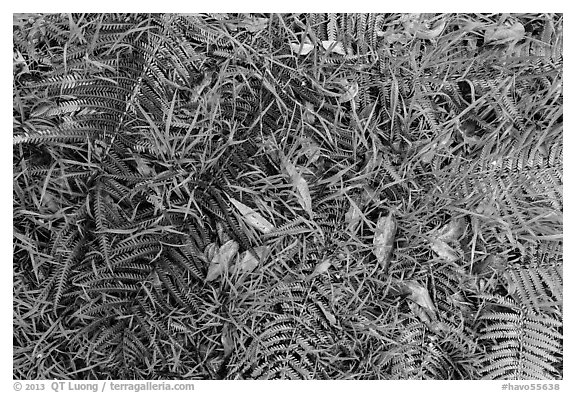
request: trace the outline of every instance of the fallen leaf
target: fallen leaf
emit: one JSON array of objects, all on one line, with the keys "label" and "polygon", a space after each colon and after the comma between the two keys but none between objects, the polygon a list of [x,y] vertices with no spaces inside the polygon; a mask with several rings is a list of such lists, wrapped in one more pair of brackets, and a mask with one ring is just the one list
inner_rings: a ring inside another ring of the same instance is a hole
[{"label": "fallen leaf", "polygon": [[435,319],[436,313],[436,309],[430,297],[427,289],[422,286],[418,283],[413,281],[403,281],[402,283],[409,291],[408,298],[423,308],[428,311],[428,315],[433,319]]},{"label": "fallen leaf", "polygon": [[345,220],[348,225],[348,230],[355,232],[355,231],[357,227],[360,222],[361,215],[361,211],[357,204],[353,201],[350,201],[350,207],[346,214],[345,215]]},{"label": "fallen leaf", "polygon": [[325,309],[321,302],[316,302],[316,304],[321,311],[332,326],[336,325],[337,322],[336,317],[332,313]]},{"label": "fallen leaf", "polygon": [[24,58],[19,50],[15,50],[13,54],[13,71],[15,72],[20,68],[22,69],[21,74],[30,73],[29,68]]},{"label": "fallen leaf", "polygon": [[429,146],[425,146],[422,150],[424,152],[421,157],[421,161],[426,164],[427,164],[431,163],[434,158],[436,154],[436,150],[437,144],[435,141],[433,144]]},{"label": "fallen leaf", "polygon": [[318,264],[310,275],[306,277],[306,280],[309,280],[328,271],[328,270],[332,263],[329,259],[327,259]]},{"label": "fallen leaf", "polygon": [[392,256],[395,236],[396,235],[397,225],[396,220],[392,211],[390,211],[388,216],[379,218],[377,222],[373,240],[374,247],[373,252],[384,273],[386,273]]},{"label": "fallen leaf", "polygon": [[515,280],[513,276],[510,272],[506,271],[503,275],[503,278],[506,282],[506,286],[507,292],[509,296],[513,294],[518,290],[519,286],[519,285]]},{"label": "fallen leaf", "polygon": [[446,21],[442,20],[438,22],[431,28],[429,28],[429,21],[421,20],[421,14],[417,13],[403,15],[401,19],[403,21],[403,25],[407,33],[415,37],[423,39],[433,40],[437,38],[444,29],[446,25]]},{"label": "fallen leaf", "polygon": [[430,325],[432,321],[430,316],[426,309],[425,309],[417,304],[409,301],[408,305],[411,310],[421,321],[427,325]]},{"label": "fallen leaf", "polygon": [[490,276],[496,272],[501,273],[505,271],[507,265],[506,261],[501,255],[491,254],[482,260],[479,259],[475,260],[472,269],[472,273],[476,275],[483,276]]},{"label": "fallen leaf", "polygon": [[48,191],[47,191],[42,195],[41,199],[42,207],[46,209],[49,212],[54,213],[58,211],[59,209],[59,204],[58,204],[56,199],[52,193]]},{"label": "fallen leaf", "polygon": [[215,243],[211,243],[207,245],[204,251],[204,255],[206,258],[206,260],[211,261],[213,260],[218,250],[218,245]]},{"label": "fallen leaf", "polygon": [[144,176],[152,176],[156,175],[156,173],[154,169],[148,165],[148,163],[140,156],[138,154],[134,154],[133,156],[137,166],[136,168],[139,173]]},{"label": "fallen leaf", "polygon": [[316,118],[316,117],[314,113],[314,108],[313,104],[309,102],[305,102],[305,107],[304,105],[305,110],[303,116],[303,120],[307,123],[311,125],[315,124]]},{"label": "fallen leaf", "polygon": [[233,205],[237,208],[245,222],[256,229],[265,234],[270,233],[275,227],[259,213],[254,210],[248,206],[237,200],[229,196],[229,199]]},{"label": "fallen leaf", "polygon": [[423,39],[432,40],[436,39],[441,33],[444,29],[446,25],[446,21],[442,20],[443,21],[438,22],[435,26],[429,29],[424,28],[420,28],[415,31],[414,34],[415,37]]},{"label": "fallen leaf", "polygon": [[465,231],[466,227],[466,220],[463,218],[452,218],[450,222],[440,229],[437,236],[439,240],[446,242],[453,241],[460,239],[463,235]]},{"label": "fallen leaf", "polygon": [[325,50],[331,53],[334,53],[345,56],[346,54],[345,50],[341,42],[336,41],[332,40],[325,40],[327,41],[322,41],[322,45]]},{"label": "fallen leaf", "polygon": [[309,215],[311,217],[313,216],[312,207],[312,202],[309,190],[308,184],[294,165],[286,158],[282,156],[282,163],[285,169],[287,174],[291,177],[292,182],[297,191],[297,195],[299,203],[303,208]]},{"label": "fallen leaf", "polygon": [[293,52],[299,55],[306,55],[309,53],[314,49],[314,45],[313,45],[308,37],[306,37],[302,43],[290,43],[290,47]]},{"label": "fallen leaf", "polygon": [[212,281],[216,279],[224,272],[229,268],[230,263],[237,253],[239,247],[237,243],[233,240],[229,240],[223,245],[218,249],[218,251],[211,260],[206,277],[206,281]]},{"label": "fallen leaf", "polygon": [[497,216],[498,214],[498,210],[490,200],[486,199],[480,203],[479,204],[475,209],[477,213],[486,216]]},{"label": "fallen leaf", "polygon": [[233,351],[234,345],[233,339],[232,336],[232,326],[229,322],[225,322],[222,329],[221,340],[224,352],[224,356],[225,358],[231,355]]},{"label": "fallen leaf", "polygon": [[459,257],[455,250],[451,247],[445,242],[441,240],[437,239],[431,239],[431,248],[439,257],[445,261],[449,262],[453,262],[458,261]]},{"label": "fallen leaf", "polygon": [[487,28],[484,35],[484,39],[485,43],[499,44],[512,41],[518,41],[523,38],[525,33],[525,29],[523,25],[518,21],[508,26],[504,25],[492,27]]},{"label": "fallen leaf", "polygon": [[321,149],[320,145],[311,138],[305,137],[300,139],[300,143],[302,148],[302,152],[305,154],[308,159],[308,164],[306,165],[311,165],[319,159],[321,155]]},{"label": "fallen leaf", "polygon": [[270,250],[268,246],[262,246],[254,248],[253,250],[247,250],[240,256],[240,260],[238,264],[231,267],[230,271],[233,272],[237,271],[242,272],[249,272],[253,271],[266,256]]},{"label": "fallen leaf", "polygon": [[345,81],[341,84],[344,89],[344,93],[340,96],[338,100],[340,103],[344,103],[350,101],[354,99],[358,93],[359,89],[359,84],[355,81],[351,82],[347,81]]},{"label": "fallen leaf", "polygon": [[361,199],[360,202],[361,206],[364,206],[370,203],[372,203],[376,204],[380,202],[379,193],[371,187],[369,186],[365,186],[361,195]]},{"label": "fallen leaf", "polygon": [[410,38],[405,32],[399,33],[393,33],[386,31],[378,31],[377,34],[378,37],[383,37],[387,44],[393,44],[398,43],[403,44],[403,45],[407,43],[409,38]]},{"label": "fallen leaf", "polygon": [[267,18],[258,18],[254,17],[256,18],[250,18],[243,21],[239,23],[239,27],[242,27],[249,31],[253,33],[261,31],[267,28],[269,19]]},{"label": "fallen leaf", "polygon": [[238,20],[230,20],[224,23],[229,30],[234,32],[241,28],[253,33],[261,31],[267,28],[269,20],[268,18],[248,17]]},{"label": "fallen leaf", "polygon": [[216,221],[216,227],[218,238],[220,242],[220,244],[224,244],[230,240],[231,240],[231,238],[222,222],[218,221],[217,223]]}]

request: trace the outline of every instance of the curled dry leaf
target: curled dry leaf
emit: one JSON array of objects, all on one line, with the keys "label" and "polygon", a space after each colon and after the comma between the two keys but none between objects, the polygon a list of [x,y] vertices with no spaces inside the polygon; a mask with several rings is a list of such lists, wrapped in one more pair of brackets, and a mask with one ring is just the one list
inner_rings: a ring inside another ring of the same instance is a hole
[{"label": "curled dry leaf", "polygon": [[270,251],[269,246],[261,246],[255,248],[252,250],[247,250],[240,256],[240,260],[238,264],[231,267],[231,272],[239,271],[240,272],[251,272],[259,265],[260,261],[264,260],[266,256]]},{"label": "curled dry leaf", "polygon": [[421,321],[427,325],[430,325],[432,321],[430,314],[429,316],[429,311],[425,309],[417,304],[409,301],[408,305],[411,310]]},{"label": "curled dry leaf", "polygon": [[306,277],[306,280],[309,280],[328,271],[328,270],[332,263],[329,259],[327,259],[318,264],[310,275]]},{"label": "curled dry leaf", "polygon": [[443,260],[447,262],[453,262],[458,261],[459,257],[455,250],[451,247],[445,242],[441,240],[437,239],[431,239],[431,247],[434,252]]},{"label": "curled dry leaf", "polygon": [[445,242],[454,241],[460,239],[464,235],[466,228],[466,220],[463,218],[452,218],[450,222],[443,227],[438,231],[438,239]]},{"label": "curled dry leaf", "polygon": [[337,321],[336,318],[333,313],[325,309],[321,302],[317,302],[316,304],[321,311],[332,326],[336,325]]},{"label": "curled dry leaf", "polygon": [[350,207],[346,214],[345,215],[345,220],[348,225],[348,230],[354,233],[356,229],[360,222],[361,216],[361,211],[357,204],[353,201],[350,201]]},{"label": "curled dry leaf", "polygon": [[446,25],[446,21],[442,20],[429,29],[419,29],[414,32],[415,37],[423,39],[432,40],[436,39],[441,33],[444,29]]},{"label": "curled dry leaf", "polygon": [[342,43],[337,41],[331,40],[325,40],[327,41],[322,41],[322,45],[325,50],[331,53],[335,53],[341,55],[346,55],[346,53]]},{"label": "curled dry leaf", "polygon": [[380,31],[376,33],[378,37],[383,37],[386,42],[386,43],[391,44],[399,43],[403,45],[407,43],[410,37],[405,32],[399,33],[383,31]]},{"label": "curled dry leaf", "polygon": [[344,103],[350,101],[354,99],[358,93],[359,89],[359,85],[356,81],[350,82],[346,80],[342,80],[342,86],[344,90],[344,93],[340,96],[338,100],[340,103]]},{"label": "curled dry leaf", "polygon": [[309,102],[305,102],[305,107],[304,105],[305,110],[303,114],[303,120],[307,123],[311,125],[315,123],[316,119],[316,117],[314,112],[314,108],[313,104]]},{"label": "curled dry leaf", "polygon": [[489,276],[496,272],[501,273],[505,271],[507,265],[506,261],[501,255],[491,254],[482,260],[480,259],[475,260],[472,268],[472,272],[474,275],[485,276]]},{"label": "curled dry leaf", "polygon": [[274,225],[264,218],[262,215],[243,203],[229,196],[229,199],[233,205],[237,208],[245,222],[256,229],[265,234],[270,233],[274,229]]},{"label": "curled dry leaf", "polygon": [[247,18],[239,22],[238,25],[239,28],[243,28],[252,33],[255,33],[263,30],[267,28],[269,20],[268,18],[264,18],[250,17],[252,18]]},{"label": "curled dry leaf", "polygon": [[308,159],[308,165],[312,164],[318,160],[321,155],[321,149],[320,145],[311,138],[307,137],[302,137],[304,138],[300,138],[300,142],[302,151]]},{"label": "curled dry leaf", "polygon": [[438,152],[445,148],[451,140],[452,133],[446,132],[436,139],[432,141],[428,140],[424,140],[423,147],[419,151],[421,161],[425,163],[430,163],[434,158]]},{"label": "curled dry leaf", "polygon": [[486,216],[496,216],[498,215],[498,211],[493,202],[487,199],[483,201],[479,203],[479,204],[475,209],[477,213]]},{"label": "curled dry leaf", "polygon": [[216,227],[218,238],[221,244],[228,242],[231,238],[224,226],[221,222],[216,222]]},{"label": "curled dry leaf", "polygon": [[59,209],[59,205],[57,202],[57,200],[51,192],[47,191],[46,191],[41,198],[42,208],[46,209],[47,212],[56,213]]},{"label": "curled dry leaf", "polygon": [[499,44],[508,42],[519,41],[524,37],[525,31],[523,24],[517,21],[509,25],[505,25],[487,28],[484,35],[484,40],[486,43]]},{"label": "curled dry leaf", "polygon": [[290,47],[293,52],[298,55],[306,55],[311,52],[314,48],[314,45],[313,45],[308,37],[306,37],[302,43],[290,43]]},{"label": "curled dry leaf", "polygon": [[207,245],[204,251],[204,255],[206,259],[206,260],[211,261],[213,260],[218,250],[218,245],[215,243],[211,243]]},{"label": "curled dry leaf", "polygon": [[422,19],[421,14],[414,13],[416,14],[408,14],[403,17],[403,25],[407,33],[417,38],[432,40],[436,39],[441,33],[444,29],[446,25],[446,21],[442,20],[438,21],[433,27],[429,27],[429,22],[425,20],[420,20]]},{"label": "curled dry leaf", "polygon": [[395,236],[396,235],[397,225],[396,220],[392,211],[390,211],[388,216],[379,218],[375,229],[373,243],[374,247],[373,252],[382,268],[383,272],[386,273],[392,256]]},{"label": "curled dry leaf", "polygon": [[224,357],[227,357],[231,355],[233,351],[234,345],[234,344],[232,336],[232,329],[233,329],[232,325],[228,322],[224,322],[221,335],[221,340],[224,351]]},{"label": "curled dry leaf", "polygon": [[256,33],[265,29],[268,27],[268,18],[262,18],[248,17],[243,19],[237,20],[231,20],[225,23],[226,27],[231,31],[238,31],[238,29],[243,29],[248,31],[251,33]]},{"label": "curled dry leaf", "polygon": [[432,145],[423,147],[422,150],[421,161],[426,164],[430,164],[436,155],[436,150],[437,144],[435,141]]},{"label": "curled dry leaf", "polygon": [[218,249],[214,256],[211,260],[206,278],[206,281],[212,281],[218,278],[221,274],[227,270],[232,260],[237,254],[239,246],[234,240],[229,240]]},{"label": "curled dry leaf", "polygon": [[365,186],[363,189],[360,202],[361,206],[364,206],[370,203],[378,204],[380,202],[379,193],[373,188],[369,186]]},{"label": "curled dry leaf", "polygon": [[408,298],[426,310],[429,316],[433,319],[435,319],[436,313],[436,309],[430,297],[427,289],[422,286],[418,283],[413,281],[405,281],[401,283],[409,290]]},{"label": "curled dry leaf", "polygon": [[139,173],[144,176],[152,176],[156,175],[156,173],[154,169],[148,165],[148,164],[147,160],[144,160],[140,155],[136,154],[133,155],[133,156],[137,166],[136,168]]},{"label": "curled dry leaf", "polygon": [[308,184],[294,165],[285,157],[282,158],[282,163],[287,173],[290,177],[293,184],[297,191],[298,200],[303,209],[308,213],[311,218],[313,214],[312,209],[312,202],[309,190]]}]

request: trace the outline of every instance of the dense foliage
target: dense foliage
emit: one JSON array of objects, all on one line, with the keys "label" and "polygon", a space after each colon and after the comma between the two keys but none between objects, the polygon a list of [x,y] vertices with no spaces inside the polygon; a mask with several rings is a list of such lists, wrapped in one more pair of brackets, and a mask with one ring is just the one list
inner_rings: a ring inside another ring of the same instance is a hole
[{"label": "dense foliage", "polygon": [[13,152],[14,276],[14,377],[21,379],[250,379],[254,378],[459,379],[556,379],[562,377],[562,38],[562,15],[541,14],[264,14],[164,15],[122,14],[27,14],[14,16],[14,139]]}]

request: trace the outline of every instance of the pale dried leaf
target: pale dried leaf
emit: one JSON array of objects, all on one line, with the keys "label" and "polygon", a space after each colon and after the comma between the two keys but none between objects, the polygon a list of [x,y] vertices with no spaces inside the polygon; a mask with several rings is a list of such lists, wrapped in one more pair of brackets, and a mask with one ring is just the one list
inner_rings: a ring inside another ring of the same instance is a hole
[{"label": "pale dried leaf", "polygon": [[350,101],[354,99],[358,93],[359,89],[359,84],[355,81],[351,82],[347,81],[342,82],[342,86],[344,89],[344,93],[339,97],[339,101],[340,103],[344,103]]},{"label": "pale dried leaf", "polygon": [[136,168],[139,173],[144,176],[152,176],[156,175],[156,173],[153,168],[150,167],[147,163],[140,155],[136,154],[133,155],[133,156],[136,163]]},{"label": "pale dried leaf", "polygon": [[303,120],[307,123],[311,125],[315,123],[316,119],[316,117],[314,111],[314,107],[312,103],[306,101],[305,106],[305,110],[303,116]]},{"label": "pale dried leaf", "polygon": [[267,18],[260,18],[254,17],[245,20],[239,23],[239,27],[245,28],[248,31],[252,33],[258,32],[263,30],[267,28],[269,19]]},{"label": "pale dried leaf", "polygon": [[380,202],[379,193],[373,188],[369,186],[365,186],[361,195],[360,205],[363,206],[368,205],[366,204],[372,203],[376,204]]},{"label": "pale dried leaf", "polygon": [[321,302],[317,302],[316,304],[321,311],[332,326],[336,325],[337,321],[335,316],[329,311],[325,309]]},{"label": "pale dried leaf", "polygon": [[312,202],[309,190],[308,184],[294,165],[287,158],[283,157],[282,162],[287,174],[291,177],[292,182],[297,191],[298,200],[303,209],[308,213],[311,218],[313,214],[312,209]]},{"label": "pale dried leaf", "polygon": [[422,149],[423,153],[421,156],[421,160],[422,162],[427,164],[431,163],[434,158],[436,154],[436,150],[437,144],[435,141],[432,145],[428,146],[426,146]]},{"label": "pale dried leaf", "polygon": [[229,197],[232,204],[237,208],[245,222],[256,229],[265,234],[270,233],[274,229],[274,225],[264,218],[262,215],[243,203],[231,197]]},{"label": "pale dried leaf", "polygon": [[374,234],[373,243],[374,247],[373,252],[384,273],[386,272],[392,256],[394,243],[397,227],[396,220],[392,211],[390,211],[387,217],[379,217]]},{"label": "pale dried leaf", "polygon": [[322,45],[325,50],[334,53],[341,55],[346,55],[346,53],[342,43],[337,41],[331,40],[325,40],[327,41],[322,41]]},{"label": "pale dried leaf", "polygon": [[41,197],[41,202],[43,207],[48,211],[52,213],[54,213],[58,211],[59,210],[59,206],[56,199],[52,193],[48,191],[45,191]]},{"label": "pale dried leaf", "polygon": [[268,18],[248,17],[240,20],[230,20],[225,23],[226,27],[231,31],[235,32],[239,29],[244,29],[252,33],[255,33],[263,30],[267,28],[269,20]]},{"label": "pale dried leaf", "polygon": [[305,43],[290,43],[290,47],[293,52],[298,55],[306,55],[311,52],[314,48],[314,44],[303,42]]},{"label": "pale dried leaf", "polygon": [[518,41],[523,38],[525,33],[525,29],[523,25],[518,20],[510,26],[502,26],[490,27],[486,29],[484,36],[484,41],[487,43],[497,44],[514,41]]},{"label": "pale dried leaf", "polygon": [[239,246],[234,240],[229,240],[223,245],[219,248],[217,253],[215,254],[210,263],[206,279],[206,281],[212,281],[218,278],[223,272],[227,271],[233,258],[237,255],[238,250]]},{"label": "pale dried leaf", "polygon": [[218,221],[217,223],[216,221],[216,227],[218,238],[221,244],[228,242],[231,238],[222,222]]},{"label": "pale dried leaf", "polygon": [[410,38],[405,32],[397,33],[393,33],[386,31],[381,31],[377,32],[377,37],[383,37],[387,44],[392,44],[398,43],[402,44],[406,44],[407,43],[409,38]]},{"label": "pale dried leaf", "polygon": [[331,261],[328,259],[323,261],[316,266],[314,270],[306,279],[309,280],[328,271],[328,270],[331,265]]},{"label": "pale dried leaf", "polygon": [[446,242],[458,240],[464,235],[466,227],[466,220],[463,218],[452,218],[450,222],[440,229],[437,236],[439,240]]},{"label": "pale dried leaf", "polygon": [[476,209],[475,209],[478,214],[481,214],[487,216],[496,216],[498,215],[498,211],[497,209],[492,202],[488,200],[483,200],[485,201],[480,202]]},{"label": "pale dried leaf", "polygon": [[446,25],[446,21],[442,20],[438,21],[434,26],[430,28],[430,20],[425,20],[426,18],[421,14],[417,13],[413,13],[404,15],[401,19],[403,21],[403,25],[407,33],[415,37],[423,39],[433,40],[437,38],[441,33],[444,29]]},{"label": "pale dried leaf", "polygon": [[232,337],[232,331],[231,333],[232,328],[230,323],[228,322],[224,322],[221,335],[221,339],[222,345],[224,352],[224,357],[226,357],[232,354],[234,347],[234,343]]},{"label": "pale dried leaf", "polygon": [[244,272],[250,272],[254,270],[270,251],[269,246],[261,246],[253,249],[245,251],[240,257],[239,264],[231,267],[231,272],[237,271]]},{"label": "pale dried leaf", "polygon": [[444,29],[446,25],[446,21],[442,20],[433,27],[431,29],[421,28],[417,29],[414,33],[415,37],[423,39],[432,40],[436,39],[441,33]]},{"label": "pale dried leaf", "polygon": [[312,164],[320,158],[321,154],[321,148],[319,144],[311,138],[305,137],[300,139],[300,143],[302,147],[302,151],[308,159],[308,165]]},{"label": "pale dried leaf", "polygon": [[218,245],[215,243],[211,243],[207,245],[204,251],[204,255],[207,261],[212,261],[218,251]]},{"label": "pale dried leaf", "polygon": [[449,262],[454,262],[458,260],[459,256],[453,248],[443,241],[438,239],[431,239],[431,247],[434,252],[443,260]]},{"label": "pale dried leaf", "polygon": [[350,207],[346,214],[345,215],[345,220],[348,225],[348,229],[354,232],[356,227],[357,227],[360,222],[361,216],[361,211],[357,204],[353,201],[350,201]]},{"label": "pale dried leaf", "polygon": [[427,289],[422,286],[418,283],[413,281],[404,281],[403,284],[409,291],[408,298],[417,304],[430,312],[429,315],[436,316],[436,309],[430,297]]},{"label": "pale dried leaf", "polygon": [[411,310],[418,318],[422,322],[429,326],[432,321],[432,320],[427,310],[415,303],[409,301],[408,305]]}]

